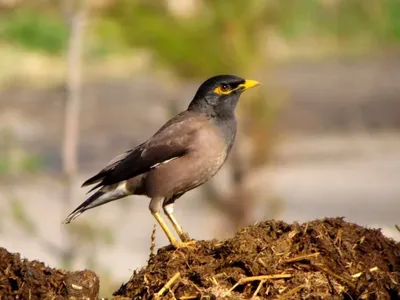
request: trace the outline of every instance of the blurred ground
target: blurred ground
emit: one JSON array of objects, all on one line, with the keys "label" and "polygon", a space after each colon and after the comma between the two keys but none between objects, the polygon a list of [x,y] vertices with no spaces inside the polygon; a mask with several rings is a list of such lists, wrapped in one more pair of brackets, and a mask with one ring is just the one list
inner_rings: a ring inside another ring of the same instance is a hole
[{"label": "blurred ground", "polygon": [[[349,221],[372,227],[382,227],[385,234],[400,240],[400,233],[394,230],[394,224],[399,223],[400,169],[400,100],[400,61],[395,56],[365,61],[360,60],[327,62],[295,63],[275,67],[271,82],[268,76],[257,78],[281,89],[288,99],[278,125],[280,140],[271,165],[254,173],[246,185],[258,187],[259,202],[255,208],[254,221],[272,217],[286,221],[305,221],[317,218],[343,216]],[[146,76],[142,78],[135,77],[130,80],[107,80],[89,83],[85,87],[83,106],[79,183],[101,167],[118,153],[140,142],[154,132],[171,114],[170,107],[184,109],[198,86],[196,82],[170,88],[161,84],[158,78]],[[62,132],[62,90],[57,88],[44,90],[18,86],[2,92],[0,96],[0,125],[13,127],[24,149],[41,154],[55,176],[36,176],[21,178],[1,177],[0,212],[7,212],[7,200],[19,199],[36,222],[42,238],[57,245],[63,245],[61,220],[65,217],[61,202],[63,191],[57,174],[60,169],[60,148]],[[115,245],[96,248],[95,255],[103,265],[92,269],[107,267],[116,280],[126,280],[134,269],[144,265],[149,254],[150,236],[154,222],[148,210],[148,200],[140,197],[132,197],[85,213],[79,219],[92,219],[100,225],[111,224],[119,228],[115,235]],[[203,201],[201,191],[192,191],[177,201],[176,214],[184,228],[195,239],[209,239],[223,235],[221,215]],[[17,229],[10,223],[0,221],[0,245],[11,252],[20,252],[28,258],[41,260],[52,265],[59,264],[53,249]],[[164,235],[157,230],[157,247],[167,244]],[[76,267],[87,268],[86,257],[79,257]],[[226,173],[222,172],[214,179],[223,185],[226,181]],[[81,189],[72,209],[83,200],[85,191]],[[278,200],[265,203],[269,197]],[[74,246],[79,254],[81,245]]]}]

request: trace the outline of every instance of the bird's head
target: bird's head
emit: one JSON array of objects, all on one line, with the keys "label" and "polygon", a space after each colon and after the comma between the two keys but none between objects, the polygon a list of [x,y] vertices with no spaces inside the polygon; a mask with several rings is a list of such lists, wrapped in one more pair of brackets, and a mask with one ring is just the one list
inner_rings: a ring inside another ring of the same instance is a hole
[{"label": "bird's head", "polygon": [[236,105],[242,92],[248,89],[259,85],[259,82],[252,80],[246,80],[237,76],[231,75],[218,75],[208,79],[200,86],[188,108],[189,110],[203,112],[211,112],[218,115],[233,114]]}]

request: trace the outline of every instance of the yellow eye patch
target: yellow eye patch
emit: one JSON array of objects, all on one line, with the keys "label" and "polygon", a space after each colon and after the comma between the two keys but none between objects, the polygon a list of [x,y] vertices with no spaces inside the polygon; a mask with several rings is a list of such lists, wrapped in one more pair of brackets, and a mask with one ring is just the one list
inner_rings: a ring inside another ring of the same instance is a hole
[{"label": "yellow eye patch", "polygon": [[240,91],[244,91],[250,88],[260,85],[260,83],[254,80],[245,80],[245,81],[239,84],[235,83],[233,87],[231,85],[224,83],[221,84],[212,91],[218,95],[228,95],[235,91],[239,90],[240,88]]},{"label": "yellow eye patch", "polygon": [[219,95],[226,95],[230,94],[233,90],[234,89],[230,89],[232,88],[226,84],[223,84],[219,86],[214,89],[214,93],[218,94]]}]

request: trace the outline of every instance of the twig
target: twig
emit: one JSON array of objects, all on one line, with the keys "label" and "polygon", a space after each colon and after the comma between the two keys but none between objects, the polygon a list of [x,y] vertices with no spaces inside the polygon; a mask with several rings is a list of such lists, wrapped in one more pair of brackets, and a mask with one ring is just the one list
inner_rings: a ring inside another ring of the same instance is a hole
[{"label": "twig", "polygon": [[[359,278],[363,273],[364,272],[360,272],[352,275],[350,276],[354,278]],[[367,271],[372,272],[380,270],[377,268],[379,267],[374,267],[372,268],[371,268]]]},{"label": "twig", "polygon": [[269,285],[266,290],[265,295],[269,295],[271,287],[270,285]]},{"label": "twig", "polygon": [[153,230],[151,235],[151,239],[150,254],[150,259],[152,259],[155,255],[155,247],[156,231],[156,224],[154,224]]},{"label": "twig", "polygon": [[265,280],[261,280],[255,292],[253,293],[252,298],[255,298],[261,289],[262,286],[265,282]]},{"label": "twig", "polygon": [[169,293],[171,294],[173,300],[177,300],[174,293],[171,289],[169,289]]},{"label": "twig", "polygon": [[268,267],[264,260],[261,258],[259,258],[258,261],[260,263],[267,269]]},{"label": "twig", "polygon": [[400,232],[400,228],[399,225],[395,224],[395,228]]},{"label": "twig", "polygon": [[335,278],[340,280],[345,283],[353,289],[354,289],[357,287],[350,281],[351,280],[339,275],[328,269],[323,266],[317,265],[313,265],[316,267],[320,270]]},{"label": "twig", "polygon": [[163,296],[172,286],[180,277],[181,276],[180,272],[177,272],[160,290],[155,296],[156,299]]},{"label": "twig", "polygon": [[317,252],[315,253],[303,255],[288,259],[281,261],[281,263],[289,263],[296,262],[308,259],[309,258],[313,258],[311,257],[317,256],[321,253]]},{"label": "twig", "polygon": [[297,288],[292,289],[278,297],[279,300],[283,299],[288,298],[291,296],[292,296],[302,289],[303,287],[304,289],[304,285],[300,285],[300,286],[295,287]]},{"label": "twig", "polygon": [[[76,183],[78,172],[78,154],[80,123],[80,115],[82,95],[82,72],[81,67],[86,15],[86,10],[85,1],[80,1],[83,3],[79,7],[71,8],[68,12],[67,21],[69,29],[69,33],[67,55],[67,64],[65,84],[66,91],[65,96],[64,129],[62,152],[62,158],[63,172],[65,176],[65,194],[63,204],[63,213],[67,214],[71,208],[71,205],[76,196]],[[72,259],[75,254],[73,240],[70,231],[64,231],[65,246],[65,250],[62,259],[69,269]],[[75,2],[70,0],[66,0],[62,3],[70,3]]]},{"label": "twig", "polygon": [[309,223],[306,223],[305,227],[304,228],[303,233],[304,235],[307,231],[309,226]]},{"label": "twig", "polygon": [[229,295],[236,287],[242,284],[254,281],[262,280],[275,279],[281,279],[290,278],[293,276],[290,274],[275,274],[273,275],[267,275],[253,276],[242,278],[230,289],[223,295],[225,296]]}]

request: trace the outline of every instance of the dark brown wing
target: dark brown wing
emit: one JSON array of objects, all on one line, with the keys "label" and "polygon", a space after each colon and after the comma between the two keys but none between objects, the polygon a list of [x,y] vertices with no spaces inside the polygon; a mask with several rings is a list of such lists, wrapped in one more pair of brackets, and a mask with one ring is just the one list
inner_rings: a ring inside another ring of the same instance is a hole
[{"label": "dark brown wing", "polygon": [[93,177],[84,182],[83,186],[89,185],[100,182],[95,188],[106,185],[110,185],[136,176],[146,172],[159,164],[171,159],[185,155],[190,150],[191,141],[197,130],[199,130],[206,120],[202,117],[193,114],[187,111],[185,111],[169,121],[154,135],[147,141],[133,149],[128,151],[112,160],[106,167]]},{"label": "dark brown wing", "polygon": [[105,168],[104,168],[98,173],[84,182],[82,185],[82,187],[94,184],[102,180],[106,177],[108,173],[115,169],[118,164],[119,164],[132,153],[140,149],[143,145],[143,143],[135,148],[127,151],[117,156],[110,161]]}]

